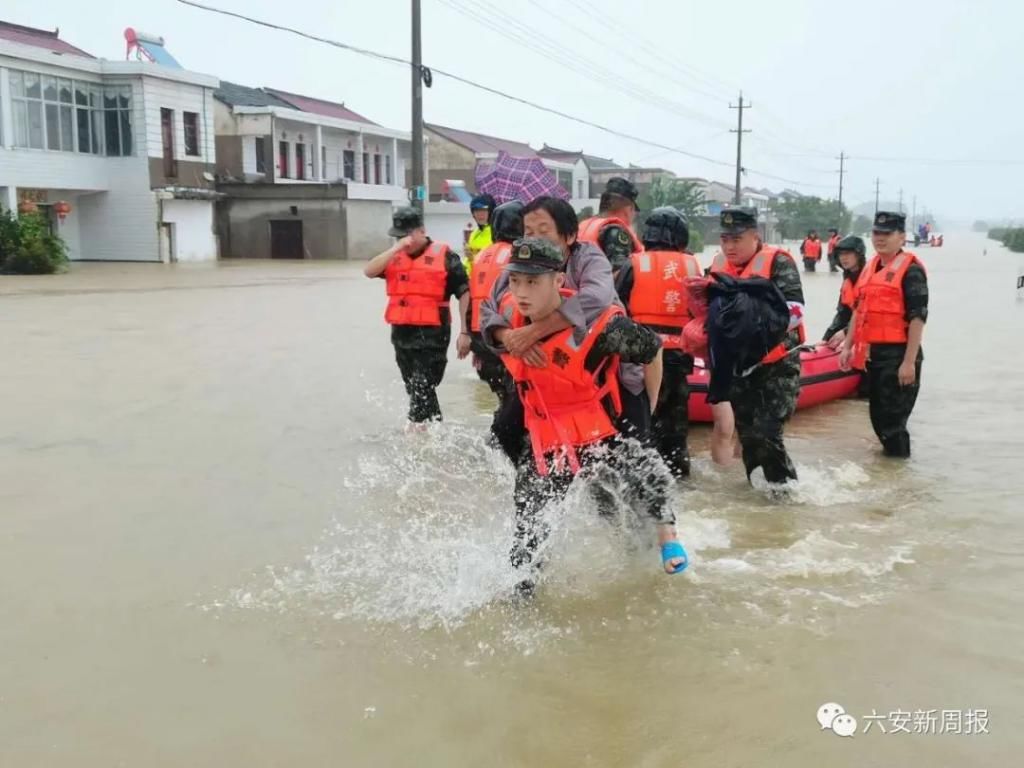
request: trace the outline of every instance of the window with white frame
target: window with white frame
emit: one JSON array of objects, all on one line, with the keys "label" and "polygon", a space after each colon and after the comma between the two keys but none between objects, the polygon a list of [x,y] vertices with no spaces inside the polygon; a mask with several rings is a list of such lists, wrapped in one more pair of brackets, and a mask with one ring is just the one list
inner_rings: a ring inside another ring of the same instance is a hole
[{"label": "window with white frame", "polygon": [[131,86],[103,87],[98,84],[30,72],[12,70],[9,76],[14,129],[14,143],[16,147],[112,156],[131,155],[133,151],[131,105]]}]

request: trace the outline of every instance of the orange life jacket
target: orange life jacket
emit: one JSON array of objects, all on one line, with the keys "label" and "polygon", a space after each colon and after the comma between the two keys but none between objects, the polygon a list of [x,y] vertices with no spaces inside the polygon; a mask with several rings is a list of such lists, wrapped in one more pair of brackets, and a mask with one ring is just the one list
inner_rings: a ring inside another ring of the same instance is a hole
[{"label": "orange life jacket", "polygon": [[888,266],[882,266],[881,257],[877,254],[861,273],[856,288],[856,322],[854,341],[864,344],[906,343],[908,336],[908,324],[905,318],[905,299],[902,288],[902,281],[909,267],[915,263],[923,267],[916,255],[908,251],[901,251],[890,262]]},{"label": "orange life jacket", "polygon": [[497,242],[484,249],[475,259],[470,280],[470,294],[471,304],[470,327],[473,332],[480,332],[480,309],[483,302],[490,296],[493,286],[508,260],[511,252],[511,243]]},{"label": "orange life jacket", "polygon": [[389,299],[385,314],[385,321],[393,325],[441,326],[441,307],[447,306],[446,293],[447,272],[446,267],[447,246],[433,241],[422,254],[414,259],[405,251],[398,253],[385,268],[386,288]]},{"label": "orange life jacket", "polygon": [[[613,317],[625,314],[621,307],[612,305],[602,313],[590,327],[581,343],[576,346],[573,327],[554,334],[540,343],[548,362],[544,368],[531,367],[521,359],[506,353],[501,356],[514,381],[524,409],[524,418],[538,472],[544,477],[550,473],[547,456],[554,454],[556,471],[566,462],[574,475],[581,469],[577,449],[618,434],[613,418],[621,413],[622,407],[618,378],[619,356],[607,357],[593,373],[585,369],[585,361],[596,340]],[[510,295],[506,295],[501,304],[503,312],[511,312],[511,328],[519,328],[526,324]],[[575,293],[564,288],[561,295],[568,297]]]},{"label": "orange life jacket", "polygon": [[803,258],[811,260],[820,260],[821,256],[821,241],[808,238],[806,238],[803,243]]},{"label": "orange life jacket", "polygon": [[637,253],[643,251],[643,246],[629,225],[619,217],[608,217],[594,216],[581,223],[577,235],[577,242],[588,242],[599,246],[599,237],[605,228],[612,225],[617,225],[623,228],[629,235],[632,241],[632,253]]},{"label": "orange life jacket", "polygon": [[661,337],[664,349],[683,349],[682,330],[690,318],[688,310],[688,295],[683,282],[686,277],[700,277],[702,273],[699,263],[694,255],[675,251],[645,251],[631,255],[634,282],[629,301],[629,314],[637,322],[647,326]]},{"label": "orange life jacket", "polygon": [[834,252],[837,245],[841,238],[838,234],[831,236],[828,242],[828,251],[830,254]]},{"label": "orange life jacket", "polygon": [[[855,282],[845,275],[841,287],[840,304],[846,307],[852,311],[856,306],[856,287]],[[867,344],[860,342],[855,337],[852,347],[851,367],[857,370],[865,370],[867,355]]]},{"label": "orange life jacket", "polygon": [[[717,253],[711,268],[711,273],[723,273],[739,279],[748,279],[754,277],[760,277],[770,280],[772,267],[776,258],[780,256],[793,260],[788,252],[774,246],[762,245],[761,249],[757,252],[751,260],[741,267],[736,267],[730,263],[722,252]],[[778,362],[787,356],[790,351],[786,348],[785,343],[781,343],[766,354],[761,363],[766,365]],[[797,326],[800,345],[804,343],[806,339],[804,323]]]}]

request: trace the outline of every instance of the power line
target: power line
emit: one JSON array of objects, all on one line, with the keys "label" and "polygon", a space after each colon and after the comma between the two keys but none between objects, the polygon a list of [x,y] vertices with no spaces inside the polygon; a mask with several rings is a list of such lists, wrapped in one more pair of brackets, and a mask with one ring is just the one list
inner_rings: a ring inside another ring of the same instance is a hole
[{"label": "power line", "polygon": [[528,25],[484,0],[476,0],[472,5],[456,0],[438,0],[444,5],[467,18],[501,36],[530,50],[607,88],[615,90],[635,100],[688,119],[720,127],[723,123],[685,105],[663,97],[634,82],[626,82],[620,74],[606,68],[599,62],[581,55],[566,53],[564,44]]},{"label": "power line", "polygon": [[[516,96],[445,70],[423,66],[422,69],[484,92],[600,131],[621,138],[634,142],[724,167],[733,167],[731,163],[641,137]],[[181,4],[209,12],[239,19],[259,26],[284,32],[327,45],[403,66],[411,66],[412,62],[404,58],[381,53],[298,30],[293,28],[259,19],[237,12],[221,9],[191,0],[176,0]],[[822,187],[827,185],[809,183],[759,171],[748,167],[744,169],[746,173],[799,186]]]}]

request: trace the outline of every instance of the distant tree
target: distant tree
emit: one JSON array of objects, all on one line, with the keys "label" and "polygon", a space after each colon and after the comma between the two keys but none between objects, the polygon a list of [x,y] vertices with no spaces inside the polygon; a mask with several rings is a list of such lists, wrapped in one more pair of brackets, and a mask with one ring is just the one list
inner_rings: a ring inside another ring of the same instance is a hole
[{"label": "distant tree", "polygon": [[982,220],[976,220],[972,226],[972,231],[977,232],[987,232],[990,228],[988,223]]},{"label": "distant tree", "polygon": [[825,237],[829,228],[837,228],[841,232],[849,232],[852,219],[852,212],[844,206],[840,207],[836,201],[807,196],[798,198],[781,200],[774,209],[779,220],[780,231],[784,239],[802,239],[811,230],[816,230],[820,236]]},{"label": "distant tree", "polygon": [[853,234],[869,233],[873,225],[873,221],[870,217],[863,215],[858,215],[854,221],[850,232]]},{"label": "distant tree", "polygon": [[660,176],[655,179],[646,193],[640,196],[637,204],[640,209],[648,211],[656,207],[669,206],[676,208],[686,217],[689,222],[694,222],[701,216],[705,209],[706,201],[703,190],[694,182]]}]

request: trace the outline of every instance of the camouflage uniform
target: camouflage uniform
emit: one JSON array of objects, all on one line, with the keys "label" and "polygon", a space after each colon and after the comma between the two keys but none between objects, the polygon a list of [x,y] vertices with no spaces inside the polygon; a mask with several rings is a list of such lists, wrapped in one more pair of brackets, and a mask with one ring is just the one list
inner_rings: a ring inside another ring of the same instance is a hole
[{"label": "camouflage uniform", "polygon": [[[910,457],[910,437],[907,428],[907,422],[916,402],[920,386],[923,352],[919,350],[915,364],[916,375],[914,384],[907,386],[899,385],[898,370],[903,361],[907,344],[873,344],[870,348],[867,368],[870,404],[869,410],[872,426],[882,445],[885,455],[900,457]],[[912,264],[905,274],[902,282],[906,322],[916,318],[926,321],[928,313],[928,285],[925,271],[918,264]]]},{"label": "camouflage uniform", "polygon": [[[617,425],[622,434],[580,449],[581,476],[593,480],[591,490],[599,512],[604,515],[613,515],[617,498],[623,498],[629,507],[662,523],[674,523],[674,515],[666,505],[671,475],[656,452],[637,440],[624,439],[635,429],[632,418],[618,418]],[[537,549],[546,537],[548,529],[539,516],[547,504],[562,499],[576,476],[563,468],[543,477],[538,473],[531,447],[526,443],[517,463],[515,486],[515,539],[510,558],[515,567],[530,564]],[[615,355],[628,362],[644,364],[652,361],[661,345],[660,339],[653,332],[623,316],[612,319],[595,342],[585,362],[587,370],[596,370],[608,357]],[[636,399],[649,411],[649,403],[645,393]],[[585,330],[577,325],[576,332],[580,339]]]},{"label": "camouflage uniform", "polygon": [[[391,340],[395,350],[395,356],[409,399],[408,419],[412,422],[422,422],[441,419],[442,415],[436,392],[443,378],[447,362],[447,352],[451,337],[449,307],[441,307],[441,326],[392,325]],[[449,249],[446,255],[446,297],[458,299],[468,291],[468,279],[460,258],[456,253]]]},{"label": "camouflage uniform", "polygon": [[[734,409],[736,429],[742,446],[742,455],[748,478],[758,466],[762,467],[766,481],[778,483],[797,478],[796,470],[786,450],[783,439],[784,424],[794,413],[800,388],[800,362],[798,352],[793,351],[780,362],[759,366],[746,376],[734,378],[729,398]],[[793,260],[780,255],[774,259],[770,280],[777,285],[787,302],[804,303],[800,274]],[[788,333],[784,343],[787,349],[796,350],[800,344],[797,330]]]},{"label": "camouflage uniform", "polygon": [[616,272],[629,262],[633,249],[633,240],[629,232],[618,224],[610,224],[601,231],[598,237],[598,245],[610,262],[613,272]]}]

